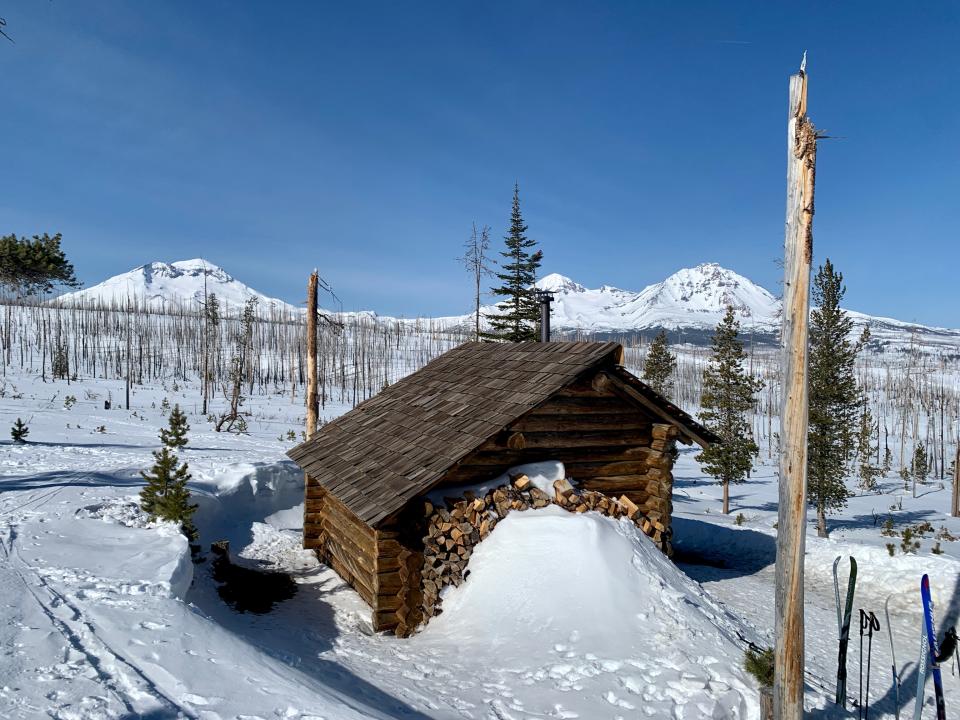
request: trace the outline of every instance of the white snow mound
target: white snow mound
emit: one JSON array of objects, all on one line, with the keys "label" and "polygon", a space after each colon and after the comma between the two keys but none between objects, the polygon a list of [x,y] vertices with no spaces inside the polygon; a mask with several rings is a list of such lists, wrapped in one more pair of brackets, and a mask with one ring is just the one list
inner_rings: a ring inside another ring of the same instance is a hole
[{"label": "white snow mound", "polygon": [[662,711],[671,717],[757,717],[757,694],[741,669],[743,652],[736,642],[735,620],[712,601],[698,585],[679,570],[627,520],[615,521],[596,513],[573,514],[552,505],[544,509],[510,513],[476,549],[470,561],[467,582],[444,593],[443,613],[430,622],[416,641],[439,645],[455,643],[462,649],[496,657],[505,667],[543,662],[542,668],[527,671],[532,678],[567,678],[569,689],[600,672],[616,672],[628,698],[624,703]]}]

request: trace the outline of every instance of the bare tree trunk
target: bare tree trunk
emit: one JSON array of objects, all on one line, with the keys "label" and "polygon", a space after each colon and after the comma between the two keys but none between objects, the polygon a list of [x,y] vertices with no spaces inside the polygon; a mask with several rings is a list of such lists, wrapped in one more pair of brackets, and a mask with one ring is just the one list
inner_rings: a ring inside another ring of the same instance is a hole
[{"label": "bare tree trunk", "polygon": [[810,267],[812,258],[812,230],[816,148],[816,132],[807,115],[807,79],[804,59],[800,72],[790,78],[790,100],[788,122],[788,162],[785,246],[785,282],[782,338],[783,352],[780,476],[776,565],[774,679],[774,709],[777,720],[802,720],[804,687],[804,553],[805,547],[808,401],[807,382]]},{"label": "bare tree trunk", "polygon": [[955,517],[960,516],[960,444],[958,444],[954,464],[954,471],[951,506],[951,515]]},{"label": "bare tree trunk", "polygon": [[206,417],[208,410],[209,359],[209,330],[208,326],[209,314],[208,310],[207,273],[206,267],[204,264],[204,293],[203,322],[202,329],[204,337],[203,340],[203,375],[201,380],[202,400],[202,414]]},{"label": "bare tree trunk", "polygon": [[722,507],[722,511],[724,515],[729,514],[729,482],[725,479],[722,484],[723,492]]},{"label": "bare tree trunk", "polygon": [[307,332],[307,370],[306,419],[306,435],[309,440],[317,431],[318,414],[317,377],[317,326],[318,304],[317,296],[318,286],[318,274],[315,269],[309,278],[307,292],[306,322]]}]

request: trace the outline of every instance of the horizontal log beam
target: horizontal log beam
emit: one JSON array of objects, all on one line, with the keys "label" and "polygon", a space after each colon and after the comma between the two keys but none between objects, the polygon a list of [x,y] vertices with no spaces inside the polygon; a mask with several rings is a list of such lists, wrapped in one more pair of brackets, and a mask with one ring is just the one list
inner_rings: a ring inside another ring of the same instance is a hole
[{"label": "horizontal log beam", "polygon": [[631,415],[619,415],[597,414],[595,415],[570,415],[552,416],[534,415],[522,417],[510,426],[510,430],[520,432],[560,431],[607,430],[613,431],[636,430],[646,430],[652,436],[653,425],[650,420],[637,414]]},{"label": "horizontal log beam", "polygon": [[613,396],[609,397],[597,396],[569,397],[561,395],[555,395],[531,410],[530,414],[601,414],[636,414],[638,410],[635,404],[625,401],[619,397]]},{"label": "horizontal log beam", "polygon": [[[542,432],[524,433],[525,449],[553,449],[557,448],[612,447],[642,445],[650,443],[650,435],[641,431],[629,431],[619,432],[610,430],[600,431]],[[502,433],[477,449],[481,451],[506,449],[509,435]]]}]

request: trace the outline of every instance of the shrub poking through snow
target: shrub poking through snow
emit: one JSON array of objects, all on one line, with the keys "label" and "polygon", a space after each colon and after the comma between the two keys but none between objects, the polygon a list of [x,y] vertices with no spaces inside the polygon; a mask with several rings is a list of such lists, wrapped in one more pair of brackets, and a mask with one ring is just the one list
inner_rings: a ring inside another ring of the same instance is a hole
[{"label": "shrub poking through snow", "polygon": [[27,435],[29,434],[29,427],[18,417],[11,430],[11,437],[15,443],[25,443]]},{"label": "shrub poking through snow", "polygon": [[187,444],[186,432],[188,428],[184,416],[179,412],[180,419],[176,419],[171,412],[168,429],[161,429],[160,436],[165,445],[160,450],[152,452],[156,463],[149,470],[140,473],[147,483],[140,493],[141,507],[152,519],[161,519],[179,524],[184,535],[191,541],[196,540],[197,532],[191,519],[198,506],[190,503],[190,492],[186,485],[191,478],[187,463],[180,464],[174,450]]},{"label": "shrub poking through snow", "polygon": [[744,661],[744,669],[752,675],[762,687],[767,688],[772,687],[774,682],[774,652],[772,648],[760,649],[748,648],[745,654]]}]

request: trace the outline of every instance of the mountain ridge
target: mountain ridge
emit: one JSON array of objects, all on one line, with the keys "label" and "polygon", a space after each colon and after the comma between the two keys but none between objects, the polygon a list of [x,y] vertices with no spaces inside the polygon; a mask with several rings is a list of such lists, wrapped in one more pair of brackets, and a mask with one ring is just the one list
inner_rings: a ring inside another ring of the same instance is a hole
[{"label": "mountain ridge", "polygon": [[[593,290],[560,273],[551,273],[538,280],[536,287],[554,292],[551,321],[557,333],[585,333],[607,335],[665,330],[697,345],[707,341],[729,305],[734,307],[745,333],[762,341],[775,342],[780,325],[781,301],[766,289],[734,271],[711,261],[689,268],[682,268],[659,282],[636,291],[605,285]],[[289,313],[303,313],[303,309],[259,292],[240,281],[215,264],[200,258],[170,262],[150,262],[87,288],[62,295],[59,303],[114,302],[120,304],[135,298],[152,309],[161,310],[170,301],[203,303],[205,279],[207,293],[214,293],[234,312],[251,297],[256,297],[261,306]],[[874,348],[905,347],[915,341],[960,355],[960,330],[928,326],[847,310],[858,330],[870,326]],[[473,314],[433,318],[448,325],[471,325]],[[359,313],[334,313],[343,316],[357,315],[388,320],[396,320],[367,310]],[[495,304],[482,308],[485,314],[497,312]]]}]

